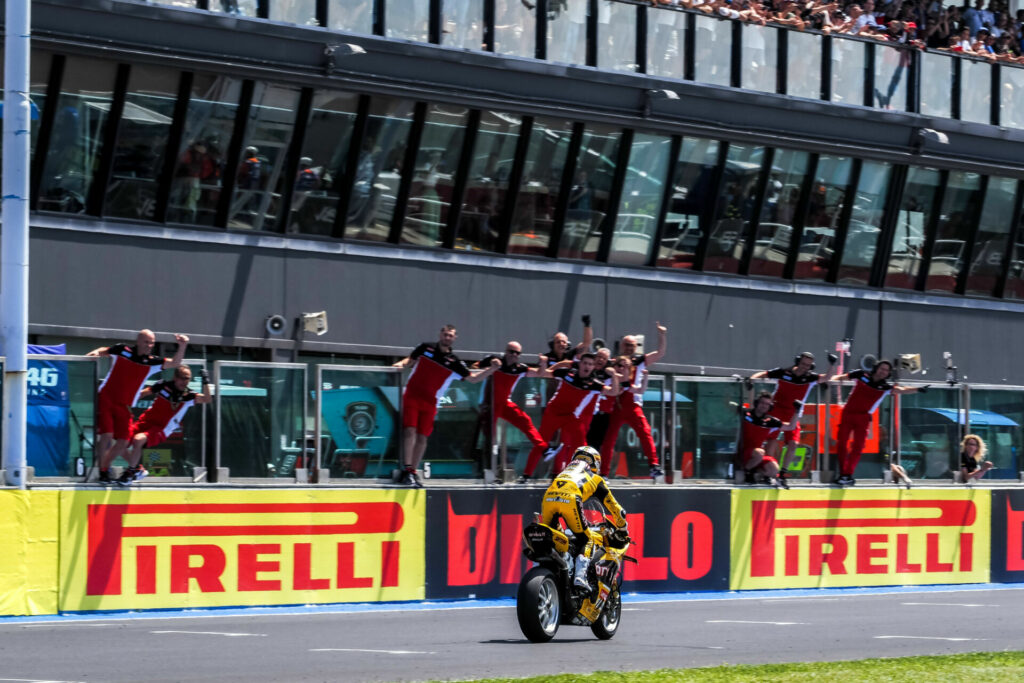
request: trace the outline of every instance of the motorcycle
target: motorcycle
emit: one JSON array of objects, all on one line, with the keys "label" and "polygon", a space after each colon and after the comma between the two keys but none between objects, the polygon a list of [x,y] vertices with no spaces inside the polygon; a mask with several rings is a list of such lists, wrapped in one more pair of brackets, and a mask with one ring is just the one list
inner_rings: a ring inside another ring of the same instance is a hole
[{"label": "motorcycle", "polygon": [[589,626],[596,637],[603,640],[611,639],[618,630],[621,617],[621,591],[623,561],[638,561],[625,555],[631,540],[624,530],[616,529],[612,523],[602,515],[602,522],[588,526],[584,531],[594,543],[592,558],[587,574],[588,589],[579,588],[574,585],[573,558],[569,552],[571,538],[561,529],[536,522],[526,527],[523,533],[523,554],[537,564],[523,576],[517,591],[517,617],[522,632],[532,642],[548,642],[553,638],[561,624],[583,626]]}]

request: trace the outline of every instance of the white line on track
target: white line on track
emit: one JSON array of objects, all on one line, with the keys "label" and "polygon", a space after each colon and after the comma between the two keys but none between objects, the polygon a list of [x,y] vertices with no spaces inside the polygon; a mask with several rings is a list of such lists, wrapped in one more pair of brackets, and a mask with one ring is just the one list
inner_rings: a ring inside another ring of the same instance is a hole
[{"label": "white line on track", "polygon": [[436,654],[436,652],[416,651],[394,650],[368,649],[350,648],[317,648],[308,650],[311,652],[346,652],[369,653],[391,654],[398,655],[429,655]]},{"label": "white line on track", "polygon": [[151,631],[152,634],[179,634],[202,635],[233,637],[264,637],[268,634],[241,633],[227,632],[210,632],[196,631],[174,630],[158,630],[156,631]]},{"label": "white line on track", "polygon": [[0,682],[32,683],[74,683],[76,682],[63,681],[47,679],[18,679],[0,678]]},{"label": "white line on track", "polygon": [[902,602],[901,605],[916,606],[950,606],[973,607],[998,607],[1001,605],[989,604],[961,603],[945,603],[923,602]]},{"label": "white line on track", "polygon": [[706,623],[723,623],[746,624],[775,625],[783,626],[794,625],[810,625],[806,622],[789,622],[767,621],[730,620],[706,620]]},{"label": "white line on track", "polygon": [[[70,622],[66,625],[77,625],[91,627],[111,627],[118,626],[118,624],[112,623],[77,622]],[[47,622],[23,624],[22,628],[36,628],[50,626],[55,622],[51,621]],[[0,679],[1,682],[9,679]]]},{"label": "white line on track", "polygon": [[952,641],[983,641],[989,639],[979,638],[953,637],[912,636],[906,635],[882,635],[873,637],[876,639],[914,639],[929,640]]}]

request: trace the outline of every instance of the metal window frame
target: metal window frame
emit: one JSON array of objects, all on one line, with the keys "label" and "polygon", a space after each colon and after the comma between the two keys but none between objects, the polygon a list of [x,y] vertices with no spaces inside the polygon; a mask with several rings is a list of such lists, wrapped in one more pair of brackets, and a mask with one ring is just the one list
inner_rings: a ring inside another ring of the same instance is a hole
[{"label": "metal window frame", "polygon": [[840,213],[839,222],[836,227],[835,244],[833,251],[832,261],[829,265],[829,270],[824,281],[834,284],[837,282],[849,232],[849,223],[851,219],[855,196],[860,182],[863,160],[858,158],[852,158],[850,172],[844,197],[844,204]]},{"label": "metal window frame", "polygon": [[166,223],[174,175],[178,165],[180,152],[191,98],[191,93],[194,82],[194,71],[180,71],[179,86],[171,125],[169,131],[164,153],[163,165],[159,175],[154,216],[154,221],[158,223]]},{"label": "metal window frame", "polygon": [[296,114],[284,168],[285,180],[281,195],[275,229],[273,232],[283,234],[289,231],[291,208],[293,202],[295,184],[298,177],[299,166],[306,135],[311,117],[314,92],[313,88],[305,87],[300,90]]},{"label": "metal window frame", "polygon": [[[406,141],[405,154],[403,158],[403,165],[394,206],[388,239],[388,243],[399,244],[401,240],[411,187],[415,172],[416,159],[421,145],[428,103],[421,101],[414,102],[412,124]],[[437,1],[432,0],[432,4]]]},{"label": "metal window frame", "polygon": [[89,192],[86,201],[85,214],[103,217],[106,192],[110,184],[114,158],[116,154],[121,122],[126,98],[126,94],[132,65],[119,63],[116,70],[113,96],[102,133],[103,144],[98,164],[90,182]]},{"label": "metal window frame", "polygon": [[564,226],[569,204],[569,199],[578,164],[578,157],[582,146],[582,142],[585,131],[585,123],[574,121],[568,147],[557,201],[553,218],[552,231],[550,235],[546,256],[557,260],[561,245],[561,241],[564,231]]},{"label": "metal window frame", "polygon": [[876,246],[875,259],[868,273],[867,284],[870,287],[884,288],[884,282],[892,249],[892,244],[900,212],[909,170],[908,165],[893,165],[886,196],[884,213],[879,236],[879,242]]},{"label": "metal window frame", "polygon": [[1018,180],[1013,216],[1010,231],[999,278],[992,296],[998,299],[1005,299],[1006,289],[1009,278],[1009,271],[1012,264],[1017,243],[1024,233],[1024,227],[1020,224],[1024,218],[1024,209],[1022,205],[1024,201],[1024,181]]},{"label": "metal window frame", "polygon": [[809,153],[807,167],[804,180],[794,213],[791,229],[791,237],[786,260],[783,266],[782,279],[793,280],[803,236],[806,227],[807,215],[809,211],[809,200],[816,181],[818,162],[820,155],[816,153]]},{"label": "metal window frame", "polygon": [[[964,295],[967,281],[973,261],[975,246],[980,232],[981,218],[985,205],[989,184],[990,175],[980,175],[979,196],[977,210],[972,218],[965,244],[964,254],[962,258],[963,264],[957,275],[957,279],[952,293],[958,295]],[[927,292],[927,287],[923,290]]]},{"label": "metal window frame", "polygon": [[674,181],[676,168],[679,161],[678,157],[682,148],[682,135],[673,135],[671,138],[669,156],[666,175],[663,185],[663,190],[660,207],[656,220],[655,232],[652,241],[652,247],[646,265],[650,267],[656,267],[659,258],[661,242],[663,238],[669,206],[674,192]]},{"label": "metal window frame", "polygon": [[743,251],[737,265],[737,273],[742,276],[748,276],[752,255],[756,240],[756,235],[760,225],[760,220],[763,209],[776,152],[776,147],[764,147],[761,169],[755,194],[753,213],[748,223],[747,235],[745,236]]},{"label": "metal window frame", "polygon": [[616,152],[616,167],[608,199],[608,209],[602,221],[602,231],[597,253],[593,261],[600,263],[607,263],[610,253],[611,244],[616,229],[623,189],[636,130],[632,128],[620,129],[618,145]]},{"label": "metal window frame", "polygon": [[[244,79],[241,84],[239,102],[231,137],[225,158],[225,167],[223,173],[214,226],[226,229],[232,202],[237,182],[238,168],[241,161],[244,141],[248,131],[249,116],[255,91],[256,81],[252,79]],[[261,82],[262,87],[270,87],[267,83]]]},{"label": "metal window frame", "polygon": [[358,165],[361,147],[366,134],[371,102],[371,96],[364,94],[359,94],[356,109],[356,115],[349,138],[349,147],[346,154],[346,162],[345,169],[339,190],[332,236],[336,239],[344,239],[347,226],[347,215]]},{"label": "metal window frame", "polygon": [[43,110],[30,169],[30,211],[38,210],[39,195],[56,114],[57,106],[61,92],[67,56],[59,54],[51,54],[51,61],[46,92],[46,98]]},{"label": "metal window frame", "polygon": [[442,246],[446,249],[454,249],[469,177],[483,111],[479,109],[472,109],[469,113],[463,138],[463,147],[461,151],[446,222],[443,231]]},{"label": "metal window frame", "polygon": [[521,120],[519,137],[517,143],[503,206],[501,207],[498,222],[499,233],[495,253],[506,254],[510,240],[512,223],[520,192],[526,164],[526,160],[533,131],[534,116],[524,115]]},{"label": "metal window frame", "polygon": [[718,205],[723,183],[725,167],[728,159],[728,153],[732,143],[728,141],[718,140],[718,159],[714,170],[709,193],[713,199],[703,207],[699,217],[701,228],[701,236],[694,259],[694,271],[703,271],[713,226],[718,216]]},{"label": "metal window frame", "polygon": [[930,268],[939,223],[949,181],[950,171],[943,169],[939,169],[939,184],[932,202],[932,212],[929,218],[928,224],[924,226],[924,243],[922,247],[922,256],[914,289],[916,291],[923,291],[925,286]]}]

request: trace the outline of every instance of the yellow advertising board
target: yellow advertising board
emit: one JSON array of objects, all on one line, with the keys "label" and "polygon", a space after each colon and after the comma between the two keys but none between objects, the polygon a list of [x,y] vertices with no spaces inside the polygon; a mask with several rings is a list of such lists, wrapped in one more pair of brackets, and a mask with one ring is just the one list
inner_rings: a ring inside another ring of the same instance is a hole
[{"label": "yellow advertising board", "polygon": [[0,493],[0,616],[56,614],[58,604],[58,521],[59,497],[57,491],[32,491],[4,490]]},{"label": "yellow advertising board", "polygon": [[61,574],[60,607],[61,611],[139,609],[415,600],[424,598],[424,525],[426,496],[424,490],[305,490],[291,491],[152,491],[61,491]]},{"label": "yellow advertising board", "polygon": [[990,498],[989,491],[966,489],[944,491],[919,489],[847,490],[738,490],[732,491],[730,588],[734,590],[757,589],[944,584],[988,582],[990,572]]}]

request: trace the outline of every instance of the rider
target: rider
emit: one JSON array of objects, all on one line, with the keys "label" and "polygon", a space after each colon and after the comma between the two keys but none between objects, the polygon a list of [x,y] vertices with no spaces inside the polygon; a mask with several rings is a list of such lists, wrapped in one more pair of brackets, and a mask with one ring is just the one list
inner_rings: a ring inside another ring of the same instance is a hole
[{"label": "rider", "polygon": [[559,473],[545,493],[542,504],[540,523],[553,527],[560,516],[573,534],[570,550],[577,556],[574,580],[575,587],[589,588],[586,576],[593,550],[593,543],[585,531],[586,525],[582,506],[583,502],[596,495],[613,517],[616,527],[622,530],[626,529],[626,513],[616,500],[600,475],[601,456],[597,450],[588,446],[581,446],[575,451],[569,464]]}]

